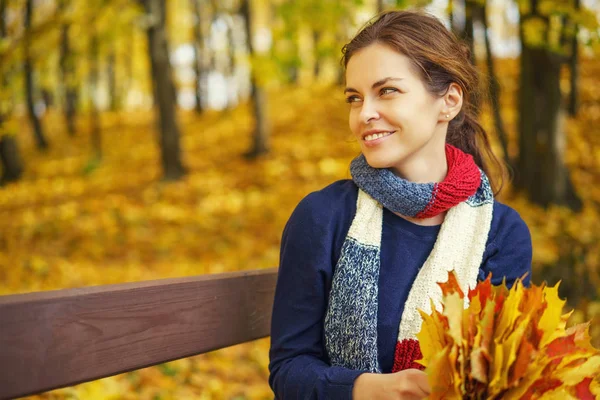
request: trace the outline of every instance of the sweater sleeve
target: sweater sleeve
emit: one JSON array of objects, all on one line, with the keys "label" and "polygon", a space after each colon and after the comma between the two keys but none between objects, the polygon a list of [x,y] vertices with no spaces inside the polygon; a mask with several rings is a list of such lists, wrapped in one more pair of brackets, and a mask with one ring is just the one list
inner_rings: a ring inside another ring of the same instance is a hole
[{"label": "sweater sleeve", "polygon": [[332,218],[333,210],[331,199],[325,198],[318,191],[311,194],[301,201],[290,218],[283,232],[280,257],[280,263],[271,323],[270,372],[269,383],[277,399],[351,399],[354,380],[363,372],[329,365],[323,342],[323,324],[333,269],[333,242],[338,223]]},{"label": "sweater sleeve", "polygon": [[497,204],[494,211],[496,223],[492,225],[492,232],[496,232],[494,237],[489,239],[478,278],[482,281],[492,272],[492,285],[500,285],[505,277],[508,288],[512,286],[516,279],[524,277],[523,282],[525,286],[529,286],[531,278],[532,245],[530,232],[525,222],[515,210],[505,205]]}]

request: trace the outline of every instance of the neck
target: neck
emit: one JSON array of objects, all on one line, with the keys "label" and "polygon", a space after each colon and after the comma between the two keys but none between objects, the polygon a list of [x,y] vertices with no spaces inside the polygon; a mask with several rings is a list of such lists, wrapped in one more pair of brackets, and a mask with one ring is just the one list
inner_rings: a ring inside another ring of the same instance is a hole
[{"label": "neck", "polygon": [[[392,171],[395,175],[414,183],[419,183],[442,182],[447,175],[448,169],[447,160],[445,150],[445,146],[437,146],[436,151],[429,151],[425,154],[418,153],[409,159],[405,160],[402,164],[397,165],[391,168]],[[429,150],[425,148],[421,150]]]}]

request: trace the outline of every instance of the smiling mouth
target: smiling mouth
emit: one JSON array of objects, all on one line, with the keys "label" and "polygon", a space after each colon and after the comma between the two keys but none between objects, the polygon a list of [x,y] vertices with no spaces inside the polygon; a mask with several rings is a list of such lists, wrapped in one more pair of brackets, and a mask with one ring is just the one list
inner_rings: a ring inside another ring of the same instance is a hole
[{"label": "smiling mouth", "polygon": [[396,131],[391,131],[389,132],[383,132],[366,135],[363,139],[366,142],[374,141],[375,140],[385,137],[389,136],[395,132]]}]

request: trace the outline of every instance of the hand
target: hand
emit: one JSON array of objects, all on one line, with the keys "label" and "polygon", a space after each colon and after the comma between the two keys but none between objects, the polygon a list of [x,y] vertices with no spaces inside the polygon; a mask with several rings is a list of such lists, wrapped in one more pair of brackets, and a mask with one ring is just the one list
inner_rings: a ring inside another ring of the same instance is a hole
[{"label": "hand", "polygon": [[352,395],[353,400],[373,399],[374,400],[421,400],[430,395],[431,391],[426,372],[416,369],[408,369],[399,372],[388,374],[381,374],[365,373],[361,375],[355,380]]}]

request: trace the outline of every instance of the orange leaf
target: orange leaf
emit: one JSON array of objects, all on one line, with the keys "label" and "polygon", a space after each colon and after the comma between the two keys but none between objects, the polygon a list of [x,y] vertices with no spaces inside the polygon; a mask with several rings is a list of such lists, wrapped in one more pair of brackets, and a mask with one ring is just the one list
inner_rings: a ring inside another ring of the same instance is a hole
[{"label": "orange leaf", "polygon": [[438,283],[442,291],[444,297],[450,294],[454,293],[458,293],[461,299],[464,298],[464,293],[460,287],[460,286],[453,271],[449,271],[448,274],[448,278],[447,282]]},{"label": "orange leaf", "polygon": [[575,386],[575,391],[578,399],[583,400],[594,400],[595,398],[590,389],[590,386],[592,382],[592,378],[587,378]]},{"label": "orange leaf", "polygon": [[544,377],[536,381],[520,399],[523,400],[528,400],[537,398],[539,395],[551,390],[555,389],[561,386],[562,382],[557,379],[548,379]]},{"label": "orange leaf", "polygon": [[512,386],[522,378],[525,374],[529,366],[531,361],[532,355],[535,349],[531,343],[527,341],[523,341],[520,346],[517,358],[514,363],[511,367],[512,370],[509,377],[509,385]]},{"label": "orange leaf", "polygon": [[484,281],[478,283],[474,289],[469,290],[468,297],[471,301],[475,296],[479,297],[480,301],[482,307],[484,307],[487,300],[491,298],[492,294],[491,272]]}]

